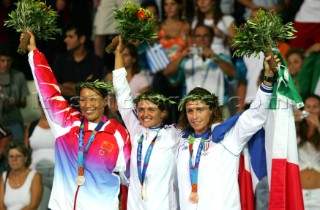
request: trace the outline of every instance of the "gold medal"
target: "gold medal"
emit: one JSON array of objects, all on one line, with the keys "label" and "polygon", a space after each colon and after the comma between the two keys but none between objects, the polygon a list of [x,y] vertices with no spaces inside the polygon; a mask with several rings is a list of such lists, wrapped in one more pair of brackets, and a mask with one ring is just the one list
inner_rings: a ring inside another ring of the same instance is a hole
[{"label": "gold medal", "polygon": [[198,203],[199,198],[197,193],[195,192],[191,192],[190,197],[189,195],[189,200],[193,203],[195,204]]},{"label": "gold medal", "polygon": [[83,176],[78,176],[76,180],[77,185],[81,186],[84,185],[85,181],[85,177]]}]

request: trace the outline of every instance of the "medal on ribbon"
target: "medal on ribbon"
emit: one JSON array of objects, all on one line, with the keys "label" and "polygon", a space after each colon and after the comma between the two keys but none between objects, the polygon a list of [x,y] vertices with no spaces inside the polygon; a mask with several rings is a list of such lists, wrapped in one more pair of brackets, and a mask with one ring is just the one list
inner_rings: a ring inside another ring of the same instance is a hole
[{"label": "medal on ribbon", "polygon": [[86,146],[84,150],[84,122],[85,120],[83,119],[80,126],[79,138],[78,145],[78,175],[76,179],[76,182],[78,186],[82,186],[85,184],[84,169],[85,154],[87,153],[97,133],[102,127],[104,124],[106,120],[106,118],[104,115],[101,121],[100,121],[96,127],[92,132],[90,136]]},{"label": "medal on ribbon", "polygon": [[201,140],[198,147],[197,153],[195,158],[195,162],[194,164],[192,163],[193,149],[193,144],[195,140],[195,138],[192,133],[190,136],[189,134],[189,151],[190,155],[189,164],[189,168],[191,185],[192,189],[190,194],[189,199],[191,203],[195,204],[199,202],[199,196],[197,192],[198,188],[198,175],[199,165],[203,148],[204,148],[204,143],[206,138],[207,139],[210,135],[211,133],[209,129],[205,134],[201,135]]},{"label": "medal on ribbon", "polygon": [[147,150],[144,161],[143,168],[142,165],[142,144],[144,139],[144,135],[141,135],[140,139],[138,140],[137,155],[137,164],[138,174],[139,180],[141,184],[141,197],[143,201],[145,198],[145,188],[144,183],[145,177],[149,162],[153,149],[155,143],[159,133],[163,126],[161,126],[158,131],[156,135],[151,142]]}]

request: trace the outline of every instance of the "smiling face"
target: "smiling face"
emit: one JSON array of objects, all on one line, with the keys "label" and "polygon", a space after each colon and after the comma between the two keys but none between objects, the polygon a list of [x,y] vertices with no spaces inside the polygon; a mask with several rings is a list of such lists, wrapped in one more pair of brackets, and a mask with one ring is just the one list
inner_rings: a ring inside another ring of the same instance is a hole
[{"label": "smiling face", "polygon": [[212,115],[212,110],[210,110],[208,105],[205,103],[199,100],[194,100],[196,101],[188,101],[185,106],[187,118],[190,125],[194,130],[195,134],[198,135],[205,133],[209,127],[210,118]]},{"label": "smiling face", "polygon": [[162,126],[160,125],[164,122],[163,121],[167,115],[167,112],[165,111],[161,111],[157,105],[148,100],[140,100],[137,104],[137,111],[138,119],[142,126],[146,128],[155,127]]},{"label": "smiling face", "polygon": [[99,123],[102,118],[104,114],[104,110],[108,103],[108,99],[107,97],[103,98],[101,95],[89,88],[83,88],[80,93],[79,102],[80,109],[83,116],[89,121],[95,123]]},{"label": "smiling face", "polygon": [[27,157],[23,155],[24,154],[17,149],[18,148],[12,148],[14,149],[10,149],[8,155],[8,164],[11,170],[21,170],[25,168],[26,167],[25,165],[27,161]]}]

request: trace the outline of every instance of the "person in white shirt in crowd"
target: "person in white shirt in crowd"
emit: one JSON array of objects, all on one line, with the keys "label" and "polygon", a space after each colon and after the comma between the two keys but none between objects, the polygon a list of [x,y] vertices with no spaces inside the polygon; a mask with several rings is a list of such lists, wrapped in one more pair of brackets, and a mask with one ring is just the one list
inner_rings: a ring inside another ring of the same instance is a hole
[{"label": "person in white shirt in crowd", "polygon": [[304,203],[305,210],[316,210],[320,209],[320,96],[314,94],[306,97],[304,101],[305,105],[304,110],[310,114],[308,115],[302,115],[301,111],[296,111],[295,115],[295,119],[297,123],[298,139],[298,150],[300,171],[300,175],[303,193]]},{"label": "person in white shirt in crowd", "polygon": [[219,99],[220,105],[226,104],[228,97],[227,89],[225,87],[228,81],[236,76],[236,71],[229,57],[222,54],[216,53],[210,46],[214,38],[213,34],[214,32],[212,28],[206,25],[200,24],[195,28],[193,36],[195,45],[196,47],[185,49],[181,55],[175,60],[169,63],[163,74],[166,75],[176,74],[177,72],[181,71],[185,74],[186,80],[186,91],[187,93],[196,87],[201,87],[206,89],[210,92],[214,93]]}]

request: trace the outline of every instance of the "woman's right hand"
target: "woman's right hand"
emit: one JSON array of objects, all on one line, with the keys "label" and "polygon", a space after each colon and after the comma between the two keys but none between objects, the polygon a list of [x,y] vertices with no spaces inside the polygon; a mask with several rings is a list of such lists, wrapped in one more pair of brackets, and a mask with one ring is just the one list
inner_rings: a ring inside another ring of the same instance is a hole
[{"label": "woman's right hand", "polygon": [[[29,52],[33,51],[33,50],[37,49],[36,44],[35,37],[33,33],[29,31],[28,33],[30,36],[30,38],[29,43],[27,48]],[[21,32],[20,39],[21,41],[24,37],[24,34],[22,33]]]}]

